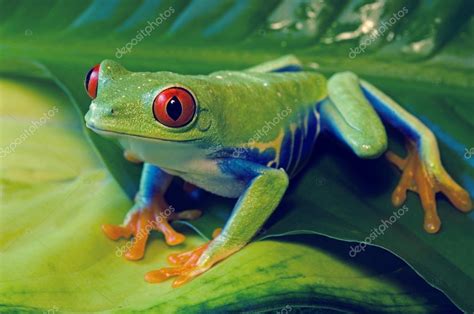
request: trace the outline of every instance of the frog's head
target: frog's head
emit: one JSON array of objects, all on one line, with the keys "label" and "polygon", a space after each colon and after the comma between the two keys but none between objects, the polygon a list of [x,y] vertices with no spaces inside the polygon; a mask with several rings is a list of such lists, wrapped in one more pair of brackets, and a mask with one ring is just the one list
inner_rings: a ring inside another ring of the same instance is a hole
[{"label": "frog's head", "polygon": [[211,132],[212,118],[206,105],[209,95],[201,91],[206,91],[206,83],[197,76],[191,76],[181,75],[169,72],[159,72],[151,73],[147,72],[137,73],[130,72],[114,61],[105,60],[90,70],[86,77],[85,84],[87,92],[92,99],[91,105],[85,117],[86,125],[94,131],[102,135],[118,138],[138,138],[161,142],[180,142],[199,141]]}]

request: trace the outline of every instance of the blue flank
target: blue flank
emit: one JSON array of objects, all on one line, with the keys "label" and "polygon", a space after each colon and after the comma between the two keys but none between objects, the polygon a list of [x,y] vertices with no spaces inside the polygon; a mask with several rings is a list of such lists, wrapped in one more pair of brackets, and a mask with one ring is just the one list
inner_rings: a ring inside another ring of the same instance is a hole
[{"label": "blue flank", "polygon": [[235,159],[251,161],[257,164],[266,165],[275,159],[275,150],[271,148],[267,149],[261,153],[259,152],[258,148],[253,148],[248,146],[246,147],[241,147],[237,148],[229,147],[223,148],[208,156],[212,159]]},{"label": "blue flank", "polygon": [[280,158],[275,166],[275,167],[282,168],[286,170],[288,169],[288,167],[290,160],[291,150],[291,146],[292,142],[291,133],[289,129],[285,130],[285,131],[281,146],[280,154]]},{"label": "blue flank", "polygon": [[224,148],[208,156],[213,159],[220,159],[219,163],[222,164],[222,160],[226,160],[225,164],[234,160],[238,162],[244,161],[251,164],[274,168],[284,168],[290,178],[294,176],[302,167],[309,158],[311,154],[319,129],[318,124],[319,122],[315,114],[318,103],[313,107],[305,108],[299,114],[297,118],[294,122],[297,126],[293,135],[289,127],[285,131],[280,152],[280,158],[276,161],[276,153],[274,148],[268,148],[261,153],[258,148],[246,146],[248,147],[232,148],[233,147]]},{"label": "blue flank", "polygon": [[302,133],[301,128],[297,128],[294,133],[293,140],[292,150],[291,155],[292,156],[291,161],[287,168],[287,173],[291,175],[297,166],[298,166],[302,151],[302,137],[303,131]]},{"label": "blue flank", "polygon": [[268,166],[275,168],[284,168],[290,178],[295,175],[309,158],[318,132],[318,121],[315,115],[315,108],[304,108],[303,111],[299,112],[297,119],[293,122],[297,126],[293,134],[288,126],[285,131],[280,150],[280,157],[278,161],[274,160]]},{"label": "blue flank", "polygon": [[266,167],[246,160],[240,159],[222,159],[218,161],[218,165],[222,173],[228,174],[234,177],[238,180],[246,182],[250,181],[265,171],[265,169],[269,169]]},{"label": "blue flank", "polygon": [[301,141],[295,140],[295,144],[298,144],[293,146],[293,154],[297,153],[296,154],[298,162],[293,168],[288,170],[291,177],[298,173],[302,167],[309,159],[314,146],[315,141],[319,132],[319,122],[315,114],[320,102],[319,102],[313,107],[305,108],[305,112],[301,116],[301,120],[299,121],[297,130],[295,132],[295,136],[301,136]]}]

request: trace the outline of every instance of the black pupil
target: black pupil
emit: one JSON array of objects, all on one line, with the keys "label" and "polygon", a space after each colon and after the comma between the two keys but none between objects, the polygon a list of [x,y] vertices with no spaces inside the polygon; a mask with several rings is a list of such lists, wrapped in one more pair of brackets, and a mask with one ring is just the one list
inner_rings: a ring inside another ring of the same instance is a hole
[{"label": "black pupil", "polygon": [[180,116],[182,112],[182,106],[179,100],[176,96],[173,96],[171,100],[169,101],[167,106],[166,109],[167,113],[172,119],[176,121]]}]

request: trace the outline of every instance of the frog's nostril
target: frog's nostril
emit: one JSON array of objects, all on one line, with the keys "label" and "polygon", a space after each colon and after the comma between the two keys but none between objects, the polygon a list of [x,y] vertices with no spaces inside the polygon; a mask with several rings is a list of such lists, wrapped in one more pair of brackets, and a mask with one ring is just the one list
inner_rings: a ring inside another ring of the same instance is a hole
[{"label": "frog's nostril", "polygon": [[109,106],[96,104],[97,103],[91,103],[89,110],[91,113],[92,114],[99,116],[105,117],[114,115],[117,112],[115,108]]}]

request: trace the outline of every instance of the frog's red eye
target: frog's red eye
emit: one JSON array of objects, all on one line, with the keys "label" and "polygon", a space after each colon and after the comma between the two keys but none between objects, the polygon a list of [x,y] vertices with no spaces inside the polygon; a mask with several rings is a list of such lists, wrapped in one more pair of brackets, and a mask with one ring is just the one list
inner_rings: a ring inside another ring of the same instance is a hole
[{"label": "frog's red eye", "polygon": [[156,120],[168,127],[181,127],[189,123],[195,115],[196,105],[194,98],[186,89],[178,87],[171,87],[158,94],[154,100],[153,107],[153,113]]},{"label": "frog's red eye", "polygon": [[84,84],[85,84],[85,88],[89,96],[93,99],[95,98],[97,94],[98,80],[100,65],[101,64],[97,64],[87,73],[86,78]]}]

